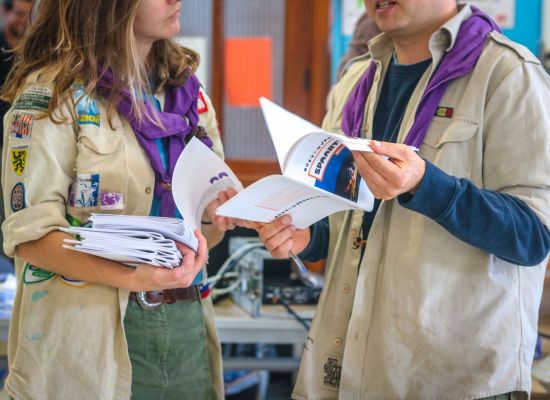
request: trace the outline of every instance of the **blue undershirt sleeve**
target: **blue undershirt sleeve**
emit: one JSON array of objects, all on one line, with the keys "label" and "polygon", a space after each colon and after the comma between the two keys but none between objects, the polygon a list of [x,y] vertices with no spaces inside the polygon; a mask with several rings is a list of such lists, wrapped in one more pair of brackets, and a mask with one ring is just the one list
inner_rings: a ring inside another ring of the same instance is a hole
[{"label": "blue undershirt sleeve", "polygon": [[470,180],[457,178],[448,175],[430,162],[426,160],[426,173],[415,195],[403,194],[398,197],[399,204],[410,210],[418,212],[436,221],[453,235],[467,243],[514,264],[526,266],[536,265],[544,260],[550,249],[550,234],[529,206],[511,195],[477,188]]},{"label": "blue undershirt sleeve", "polygon": [[329,235],[330,237],[329,219],[327,217],[309,226],[311,238],[306,248],[302,252],[298,254],[298,257],[303,260],[314,262],[327,258],[328,253]]}]

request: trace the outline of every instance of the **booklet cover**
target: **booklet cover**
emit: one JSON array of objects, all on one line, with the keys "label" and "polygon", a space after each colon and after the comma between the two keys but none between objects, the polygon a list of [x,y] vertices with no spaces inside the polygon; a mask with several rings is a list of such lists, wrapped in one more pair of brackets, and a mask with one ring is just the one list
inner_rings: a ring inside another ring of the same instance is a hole
[{"label": "booklet cover", "polygon": [[[287,111],[263,97],[260,102],[283,174],[265,177],[244,189],[235,175],[224,162],[198,140],[193,139],[181,155],[174,173],[173,192],[176,204],[182,215],[201,215],[209,200],[214,199],[219,191],[233,186],[239,193],[217,209],[218,215],[261,222],[270,222],[285,214],[290,214],[296,227],[302,229],[335,212],[352,209],[372,210],[374,197],[360,176],[354,163],[351,150],[370,151],[369,140],[353,138],[327,132],[305,120]],[[192,186],[194,194],[188,193]],[[194,174],[185,173],[192,170]]]}]

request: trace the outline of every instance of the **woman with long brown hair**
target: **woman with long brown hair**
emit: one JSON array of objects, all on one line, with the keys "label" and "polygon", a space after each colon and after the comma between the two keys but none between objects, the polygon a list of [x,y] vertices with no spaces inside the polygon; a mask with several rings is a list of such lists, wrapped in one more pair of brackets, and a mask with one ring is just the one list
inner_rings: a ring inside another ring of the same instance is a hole
[{"label": "woman with long brown hair", "polygon": [[[86,223],[92,211],[139,215],[178,216],[169,186],[175,162],[189,138],[195,136],[222,155],[214,110],[193,72],[199,61],[197,54],[170,41],[179,30],[180,1],[174,0],[42,0],[37,7],[35,18],[16,53],[16,63],[2,96],[13,104],[5,119],[3,186],[7,216],[3,226],[6,253],[15,257],[19,284],[11,322],[8,353],[10,372],[5,385],[11,396],[18,399],[209,399],[222,398],[221,363],[210,298],[201,299],[198,285],[207,256],[206,238],[197,230],[198,252],[177,244],[184,257],[181,266],[170,270],[144,265],[134,267],[62,248],[66,236],[57,228]],[[230,222],[209,213],[211,224],[202,228],[210,246],[221,238],[221,232],[230,227]],[[145,297],[136,294],[147,290]]]}]

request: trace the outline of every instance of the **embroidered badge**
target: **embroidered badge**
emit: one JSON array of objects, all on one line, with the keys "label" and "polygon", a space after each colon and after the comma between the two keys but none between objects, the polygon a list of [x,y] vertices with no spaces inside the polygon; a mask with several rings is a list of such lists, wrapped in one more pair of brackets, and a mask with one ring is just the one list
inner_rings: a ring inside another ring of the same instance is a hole
[{"label": "embroidered badge", "polygon": [[104,210],[120,210],[124,209],[123,193],[117,193],[106,192],[101,193],[101,197],[100,208]]},{"label": "embroidered badge", "polygon": [[34,119],[33,115],[29,113],[21,112],[14,111],[10,124],[9,129],[9,133],[12,137],[20,139],[29,139],[31,136]]},{"label": "embroidered badge", "polygon": [[76,109],[78,117],[78,121],[79,125],[91,125],[100,126],[100,116],[99,109],[97,105],[96,101],[86,94],[84,88],[81,86],[77,86],[74,93],[74,97],[76,105]]},{"label": "embroidered badge", "polygon": [[24,284],[34,284],[46,281],[50,279],[55,276],[55,274],[45,270],[35,267],[28,263],[26,263],[24,269],[23,276],[23,280]]},{"label": "embroidered badge", "polygon": [[64,284],[70,286],[74,288],[82,288],[87,286],[91,283],[88,282],[71,279],[63,276],[58,275],[58,279]]},{"label": "embroidered badge", "polygon": [[207,298],[211,293],[212,288],[210,286],[208,282],[204,283],[200,282],[198,286],[201,297],[201,299]]},{"label": "embroidered badge", "polygon": [[199,95],[197,104],[198,108],[198,113],[201,114],[208,112],[208,107],[203,94],[202,89],[200,92],[199,90]]},{"label": "embroidered badge", "polygon": [[26,168],[28,163],[30,146],[26,145],[16,146],[10,148],[10,163],[12,172],[17,176],[20,177],[24,176],[26,172]]},{"label": "embroidered badge", "polygon": [[71,206],[76,207],[97,207],[99,202],[99,188],[100,174],[78,174],[70,192],[69,201]]},{"label": "embroidered badge", "polygon": [[323,367],[325,375],[323,379],[323,384],[333,387],[338,388],[340,384],[342,366],[338,362],[337,358],[329,357]]},{"label": "embroidered badge", "polygon": [[82,222],[77,218],[69,214],[67,214],[66,217],[67,222],[71,225],[70,226],[76,227],[80,227],[83,226]]},{"label": "embroidered badge", "polygon": [[34,86],[29,88],[23,93],[17,99],[14,105],[14,110],[29,110],[44,111],[48,110],[49,104],[51,97],[51,91],[49,88],[37,86]]},{"label": "embroidered badge", "polygon": [[10,200],[10,204],[12,211],[16,212],[22,210],[25,206],[25,189],[23,183],[19,182],[13,188],[11,192]]},{"label": "embroidered badge", "polygon": [[435,116],[443,118],[452,118],[454,114],[454,110],[453,108],[445,107],[439,107],[436,109]]}]

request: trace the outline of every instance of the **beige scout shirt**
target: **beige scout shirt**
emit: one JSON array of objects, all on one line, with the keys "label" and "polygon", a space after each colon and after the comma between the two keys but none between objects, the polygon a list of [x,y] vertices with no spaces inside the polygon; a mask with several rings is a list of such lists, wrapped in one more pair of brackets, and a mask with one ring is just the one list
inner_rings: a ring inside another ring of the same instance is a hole
[{"label": "beige scout shirt", "polygon": [[[360,266],[360,249],[353,249],[352,239],[361,233],[362,212],[338,213],[330,218],[330,240],[326,284],[306,345],[293,397],[297,399],[423,399],[473,399],[514,391],[531,391],[530,371],[536,337],[538,312],[547,260],[534,267],[514,265],[471,246],[453,236],[431,219],[403,208],[393,200],[383,202],[374,221]],[[546,226],[550,226],[550,121],[548,111],[550,100],[550,81],[539,62],[530,52],[497,33],[492,33],[474,71],[450,84],[439,106],[454,108],[453,118],[434,117],[419,154],[453,176],[471,179],[478,187],[512,195],[527,203]],[[324,129],[339,133],[343,107],[350,93],[368,66],[370,59],[366,56],[354,63],[335,89],[330,110],[324,122]],[[393,51],[391,39],[381,34],[370,42],[371,56],[379,65],[373,88],[367,102],[365,136],[370,136],[376,100]],[[446,51],[453,46],[461,22],[472,14],[468,6],[431,36],[430,44],[434,67]],[[399,138],[401,143],[413,122],[415,108],[434,68],[432,66],[421,79],[406,110]]]},{"label": "beige scout shirt", "polygon": [[[85,222],[91,212],[108,212],[148,216],[151,208],[154,184],[154,174],[147,157],[126,120],[115,113],[113,120],[114,130],[109,127],[105,99],[96,99],[97,106],[85,107],[73,113],[76,118],[57,126],[48,118],[36,118],[48,105],[51,89],[47,78],[36,75],[28,80],[28,84],[5,117],[5,134],[3,152],[3,184],[7,218],[3,225],[5,253],[15,257],[18,286],[10,327],[8,353],[10,373],[5,385],[13,399],[130,399],[131,368],[123,326],[123,322],[129,294],[127,290],[74,281],[25,265],[14,252],[18,244],[38,239],[61,226],[67,226],[66,214]],[[209,298],[202,301],[207,328],[212,377],[219,399],[223,398],[222,375],[220,348],[215,328],[212,304]],[[205,94],[201,92],[200,121],[215,144],[214,150],[222,157],[222,150],[213,106]],[[98,183],[100,193],[113,193],[118,200],[109,210],[98,206],[82,207],[90,198],[99,202],[92,186]],[[75,200],[80,207],[70,206],[69,187],[76,180],[81,198]],[[211,234],[208,238],[210,246],[221,238]],[[90,99],[85,98],[78,104],[85,104]]]}]

